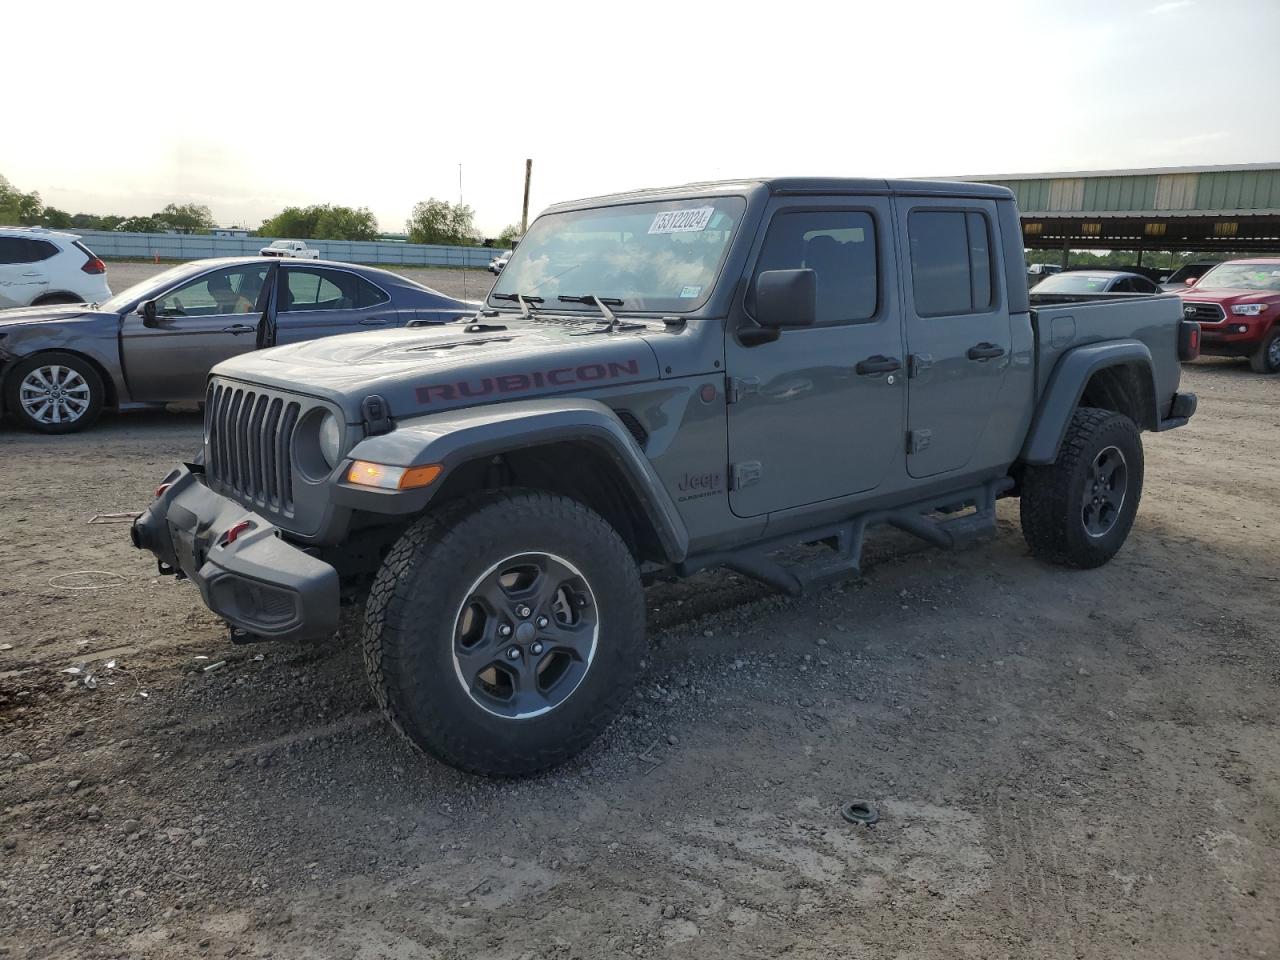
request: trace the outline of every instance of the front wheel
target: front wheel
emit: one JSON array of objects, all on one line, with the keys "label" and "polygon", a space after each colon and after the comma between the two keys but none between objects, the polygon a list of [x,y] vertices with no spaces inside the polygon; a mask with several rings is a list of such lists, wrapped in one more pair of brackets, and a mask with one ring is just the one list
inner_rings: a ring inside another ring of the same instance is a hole
[{"label": "front wheel", "polygon": [[1251,367],[1255,372],[1265,374],[1272,374],[1280,372],[1280,325],[1272,329],[1256,351],[1250,358]]},{"label": "front wheel", "polygon": [[1081,568],[1093,568],[1108,562],[1125,542],[1135,518],[1142,490],[1144,469],[1143,451],[1139,431],[1131,418],[1105,409],[1081,408],[1075,411],[1055,463],[1048,466],[1026,466],[1021,479],[1020,515],[1024,537],[1035,556],[1046,561]]},{"label": "front wheel", "polygon": [[5,380],[6,407],[27,427],[46,434],[64,434],[86,429],[97,420],[102,410],[105,397],[104,383],[96,368],[88,361],[77,355],[51,351],[18,362],[8,373]]},{"label": "front wheel", "polygon": [[645,642],[643,594],[636,562],[617,532],[597,514],[574,500],[542,492],[518,490],[488,493],[452,505],[412,525],[388,554],[372,588],[366,610],[363,645],[366,668],[377,700],[390,720],[416,745],[449,765],[488,776],[523,776],[554,766],[584,749],[616,715],[639,674]]}]

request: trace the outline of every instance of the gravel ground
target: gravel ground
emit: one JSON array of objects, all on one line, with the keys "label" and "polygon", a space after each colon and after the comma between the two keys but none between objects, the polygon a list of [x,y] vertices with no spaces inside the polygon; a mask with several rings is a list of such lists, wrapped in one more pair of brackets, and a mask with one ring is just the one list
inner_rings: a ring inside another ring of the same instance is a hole
[{"label": "gravel ground", "polygon": [[[385,266],[381,269],[389,269],[447,295],[467,299],[481,299],[488,292],[496,278],[485,269],[468,269],[437,267],[416,267],[398,268]],[[118,293],[127,288],[175,265],[171,260],[156,264],[119,261],[108,261],[108,282],[113,293]]]},{"label": "gravel ground", "polygon": [[[876,958],[1134,957],[1167,960],[1276,956],[1280,951],[1280,614],[1277,610],[1280,378],[1255,377],[1241,364],[1206,361],[1187,368],[1183,385],[1201,396],[1201,411],[1188,428],[1147,439],[1147,491],[1128,545],[1106,569],[1073,573],[1031,561],[1018,531],[1016,502],[1002,503],[998,540],[965,553],[934,553],[894,534],[876,537],[864,577],[792,601],[725,572],[652,587],[648,673],[619,721],[576,762],[540,778],[506,784],[469,778],[418,755],[381,722],[361,673],[352,614],[342,639],[316,646],[231,646],[190,586],[159,578],[120,525],[87,523],[96,514],[140,509],[169,465],[199,443],[196,416],[152,413],[108,417],[90,434],[49,439],[0,429],[0,956],[435,958]],[[883,817],[873,828],[845,824],[837,808],[852,797],[875,801]],[[78,664],[93,672],[96,688],[60,670]]]}]

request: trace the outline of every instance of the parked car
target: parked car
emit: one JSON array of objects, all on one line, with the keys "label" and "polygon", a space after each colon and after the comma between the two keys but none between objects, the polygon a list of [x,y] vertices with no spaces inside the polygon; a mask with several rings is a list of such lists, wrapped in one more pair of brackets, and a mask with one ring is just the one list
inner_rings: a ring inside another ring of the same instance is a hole
[{"label": "parked car", "polygon": [[1063,268],[1060,264],[1042,263],[1036,263],[1027,265],[1027,277],[1029,286],[1034,286],[1049,276],[1062,272]]},{"label": "parked car", "polygon": [[[1165,431],[1188,422],[1197,400],[1179,391],[1180,359],[1194,356],[1198,325],[1183,322],[1177,297],[1090,300],[1030,310],[1018,213],[1010,190],[977,183],[783,178],[655,190],[558,205],[537,219],[489,294],[485,319],[462,329],[384,332],[286,346],[220,363],[209,378],[203,461],[174,469],[132,529],[133,542],[158,557],[161,571],[191,577],[205,603],[233,626],[233,640],[323,638],[337,630],[341,586],[368,593],[362,651],[377,700],[396,726],[430,754],[464,769],[498,777],[533,773],[580,752],[623,706],[644,664],[646,603],[641,576],[685,576],[723,565],[794,595],[817,581],[857,573],[866,528],[886,523],[944,548],[995,535],[997,498],[1020,494],[1023,532],[1035,557],[1082,569],[1102,565],[1122,547],[1136,516],[1143,478],[1142,430]],[[832,549],[808,565],[789,565],[772,552],[802,542]]]},{"label": "parked car", "polygon": [[1211,355],[1249,358],[1253,371],[1260,373],[1280,372],[1280,263],[1280,258],[1250,258],[1219,263],[1181,293],[1185,318],[1199,322],[1203,332],[1203,353]]},{"label": "parked car", "polygon": [[1139,294],[1154,295],[1162,292],[1157,284],[1145,276],[1131,272],[1110,270],[1083,270],[1061,272],[1045,279],[1032,288],[1032,293],[1043,303],[1052,302],[1050,298],[1071,297],[1082,294]]},{"label": "parked car", "polygon": [[502,270],[507,265],[513,253],[509,251],[500,254],[492,258],[487,267],[490,272],[496,275],[500,274]]},{"label": "parked car", "polygon": [[1223,261],[1213,260],[1199,260],[1186,264],[1174,271],[1161,278],[1159,282],[1163,290],[1170,292],[1180,292],[1196,280]]},{"label": "parked car", "polygon": [[104,409],[203,399],[206,376],[216,362],[256,349],[356,331],[447,322],[475,312],[476,304],[451,298],[393,273],[369,267],[334,263],[295,265],[265,258],[233,258],[197,261],[176,266],[95,305],[28,308],[0,313],[0,395],[5,409],[26,426],[47,433],[67,433],[89,427]]},{"label": "parked car", "polygon": [[306,242],[298,240],[277,240],[265,247],[261,248],[259,252],[261,256],[286,258],[319,259],[320,255],[318,250],[307,246]]},{"label": "parked car", "polygon": [[103,302],[112,295],[106,279],[106,264],[83,244],[79,235],[36,228],[0,228],[0,309],[36,305]]}]

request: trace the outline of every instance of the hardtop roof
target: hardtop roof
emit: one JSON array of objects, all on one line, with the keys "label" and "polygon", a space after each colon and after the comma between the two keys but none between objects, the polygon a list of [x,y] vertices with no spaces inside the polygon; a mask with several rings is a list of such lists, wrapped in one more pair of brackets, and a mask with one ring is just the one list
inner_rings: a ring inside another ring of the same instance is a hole
[{"label": "hardtop roof", "polygon": [[775,195],[917,195],[1000,200],[1013,200],[1013,192],[1007,188],[983,183],[928,180],[819,177],[772,177],[699,182],[659,188],[644,188],[557,203],[547,207],[547,212],[586,208],[617,203],[689,198],[702,196],[731,195],[760,191]]}]

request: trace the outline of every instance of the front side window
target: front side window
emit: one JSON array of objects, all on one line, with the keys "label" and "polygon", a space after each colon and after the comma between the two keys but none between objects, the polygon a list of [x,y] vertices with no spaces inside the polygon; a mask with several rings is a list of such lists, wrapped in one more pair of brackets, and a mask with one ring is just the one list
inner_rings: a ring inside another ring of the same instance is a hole
[{"label": "front side window", "polygon": [[249,314],[255,313],[268,270],[268,266],[249,265],[242,267],[228,268],[204,275],[164,295],[157,303],[157,315],[171,317],[192,317]]},{"label": "front side window", "polygon": [[[816,275],[816,323],[820,325],[869,320],[876,314],[878,302],[878,279],[875,222],[868,213],[851,211],[796,211],[777,214],[770,223],[756,268],[756,276],[765,271],[785,269],[812,269]],[[755,309],[749,292],[748,309]],[[754,279],[749,290],[754,291]]]},{"label": "front side window", "polygon": [[389,297],[383,290],[363,278],[351,273],[317,268],[305,269],[290,268],[285,271],[286,279],[280,311],[293,311],[349,310],[370,307],[388,301]]},{"label": "front side window", "polygon": [[[989,311],[993,304],[993,269],[989,223],[984,213],[969,211],[915,210],[908,217],[908,235],[911,255],[913,291],[916,311],[920,316],[949,316]],[[1038,291],[1055,279],[1050,277],[1037,286]]]},{"label": "front side window", "polygon": [[623,301],[614,309],[673,313],[688,312],[701,306],[709,298],[745,208],[745,202],[737,196],[629,204],[548,214],[536,220],[522,240],[490,293],[490,305],[505,305],[512,294],[541,297],[546,307],[594,311],[594,307],[556,299],[560,297],[590,297]]}]

